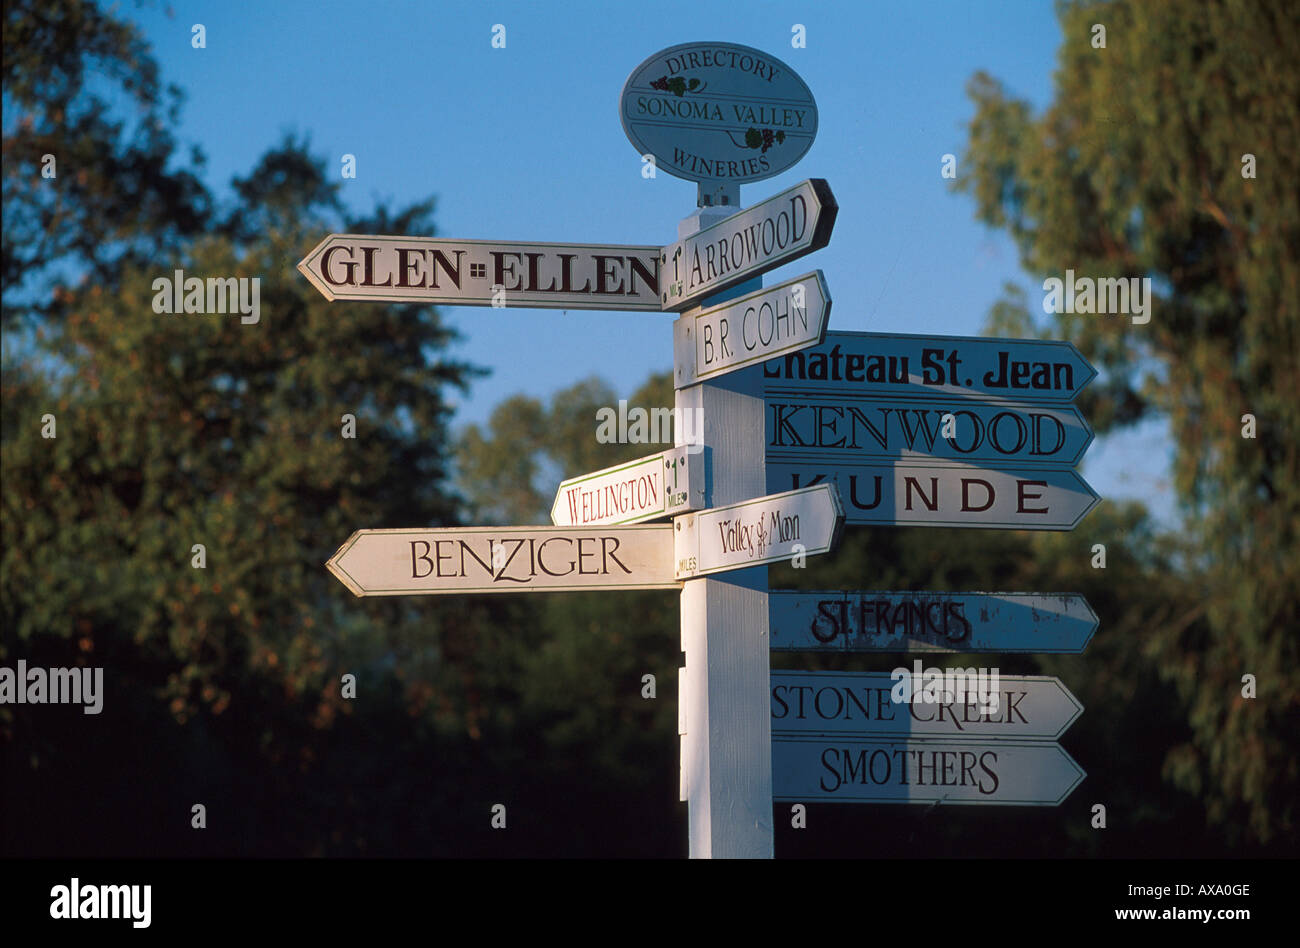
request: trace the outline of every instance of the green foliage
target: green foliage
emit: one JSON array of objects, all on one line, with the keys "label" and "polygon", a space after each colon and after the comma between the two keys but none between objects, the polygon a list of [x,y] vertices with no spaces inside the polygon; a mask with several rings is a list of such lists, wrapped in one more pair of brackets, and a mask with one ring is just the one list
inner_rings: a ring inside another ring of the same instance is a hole
[{"label": "green foliage", "polygon": [[[1054,101],[1040,117],[982,73],[968,87],[976,106],[961,187],[974,197],[980,218],[1015,237],[1025,266],[1034,276],[1150,277],[1157,292],[1149,324],[1131,326],[1125,317],[1062,314],[1054,330],[1072,339],[1106,373],[1079,404],[1099,433],[1157,411],[1169,419],[1176,445],[1175,483],[1188,517],[1186,608],[1146,631],[1149,658],[1187,704],[1192,736],[1169,750],[1165,771],[1180,786],[1204,796],[1212,818],[1243,839],[1295,838],[1298,771],[1292,748],[1300,726],[1300,650],[1293,634],[1300,616],[1300,452],[1300,286],[1294,277],[1300,269],[1300,70],[1300,15],[1288,2],[1164,3],[1067,3],[1059,6],[1064,35]],[[1259,698],[1241,698],[1243,674],[1259,676]],[[1094,49],[1090,42],[1094,23],[1106,25],[1107,47]],[[1242,438],[1242,415],[1258,418],[1258,438]],[[1243,176],[1243,155],[1257,159],[1257,178]]]},{"label": "green foliage", "polygon": [[[618,412],[620,396],[600,379],[588,379],[553,394],[548,406],[522,394],[510,397],[495,408],[485,429],[475,424],[467,425],[457,444],[458,486],[468,505],[468,518],[474,522],[530,524],[550,522],[550,509],[561,480],[648,455],[671,445],[602,443],[597,440],[598,414],[603,408]],[[671,409],[674,401],[670,372],[655,374],[627,398],[627,409]]]},{"label": "green foliage", "polygon": [[[165,694],[181,716],[200,703],[223,709],[247,674],[271,669],[293,696],[317,692],[344,631],[321,627],[341,589],[320,565],[359,523],[377,527],[448,522],[454,505],[444,492],[447,408],[442,391],[467,378],[467,367],[425,355],[443,350],[452,335],[428,307],[331,305],[284,264],[311,246],[301,226],[269,231],[241,254],[225,237],[197,240],[183,257],[160,260],[146,269],[127,265],[114,291],[92,285],[71,294],[62,331],[45,338],[42,348],[76,370],[35,390],[25,371],[6,387],[5,488],[4,596],[8,625],[20,640],[47,634],[69,636],[80,627],[129,636],[143,651],[173,664]],[[237,315],[160,315],[153,312],[154,281],[175,271],[260,279],[261,321],[245,326]],[[400,637],[399,606],[363,609]],[[38,419],[46,409],[57,415],[58,438],[43,440]],[[207,569],[192,569],[190,550],[195,542],[206,545]],[[357,438],[342,438],[342,415],[355,415]],[[312,208],[299,207],[296,216],[312,220]]]},{"label": "green foliage", "polygon": [[[685,812],[677,801],[676,670],[679,664],[678,600],[671,592],[354,600],[322,566],[353,529],[462,522],[546,523],[559,480],[642,456],[662,446],[597,442],[597,410],[618,408],[619,392],[590,379],[542,400],[517,395],[453,439],[445,390],[467,384],[475,370],[443,356],[452,335],[429,306],[327,303],[291,266],[328,230],[433,235],[433,200],[350,219],[310,143],[286,137],[239,180],[221,213],[192,171],[176,168],[166,91],[136,32],[87,1],[5,3],[4,271],[6,340],[0,406],[0,661],[111,668],[110,714],[70,721],[24,706],[0,710],[0,844],[41,855],[302,854],[682,854]],[[1072,337],[1105,372],[1079,402],[1099,432],[1165,412],[1179,441],[1178,485],[1189,515],[1187,535],[1160,535],[1139,505],[1104,503],[1072,533],[854,528],[836,554],[770,570],[773,588],[1052,591],[1085,594],[1102,624],[1084,656],[999,656],[1003,672],[1058,674],[1088,709],[1063,740],[1090,777],[1058,813],[892,810],[872,827],[872,851],[1119,855],[1248,851],[1295,836],[1297,708],[1297,379],[1297,35],[1285,5],[1066,4],[1057,101],[1039,118],[984,76],[974,79],[968,187],[984,220],[1012,232],[1033,275],[1153,275],[1162,294],[1146,327],[1088,315],[1040,327],[1029,296],[1011,287],[988,321],[996,335]],[[260,278],[261,319],[153,313],[154,280],[185,275]],[[889,668],[910,656],[777,655],[773,667]],[[194,840],[175,815],[205,800],[230,831]],[[629,407],[671,407],[671,376],[663,372],[628,396]],[[129,130],[97,95],[124,90],[144,111]],[[1132,833],[1089,831],[1088,807],[1100,799]],[[488,802],[511,807],[510,842],[486,832]],[[628,814],[627,847],[610,852],[608,814]],[[57,187],[38,175],[44,153],[59,154]],[[88,792],[110,820],[79,820]],[[1107,23],[1108,49],[1090,47],[1091,23]],[[1239,416],[1258,416],[1259,438],[1241,439]],[[1257,155],[1259,178],[1241,179],[1239,156]],[[359,700],[341,698],[341,674],[356,674]],[[1107,570],[1090,567],[1092,544],[1107,544]],[[1259,698],[1240,697],[1243,673],[1258,676]],[[657,699],[640,697],[644,674],[656,675]],[[207,569],[191,568],[194,543],[206,546]],[[58,438],[40,436],[44,414],[56,416]],[[356,416],[356,440],[341,437],[343,414]]]},{"label": "green foliage", "polygon": [[[382,224],[389,233],[432,233],[432,201],[348,220],[319,158],[293,138],[274,146],[235,188],[236,199],[218,221],[210,194],[186,171],[172,172],[172,145],[155,66],[133,29],[88,3],[62,2],[5,4],[5,338],[0,437],[0,661],[106,667],[106,714],[72,721],[31,707],[0,707],[0,749],[7,778],[0,812],[32,814],[40,852],[168,853],[178,824],[157,817],[179,805],[167,794],[191,782],[241,830],[216,852],[321,852],[321,812],[267,822],[249,802],[261,798],[272,814],[290,812],[331,743],[363,771],[338,680],[344,672],[358,675],[369,724],[426,714],[436,741],[462,739],[478,705],[463,671],[467,627],[491,625],[481,603],[455,601],[436,611],[403,601],[356,602],[322,567],[326,558],[356,527],[453,523],[457,501],[448,492],[448,386],[463,387],[477,370],[441,356],[453,336],[430,307],[329,304],[291,266],[326,232]],[[246,325],[237,314],[157,314],[155,282],[179,269],[189,276],[259,280],[260,320]],[[50,829],[86,803],[58,800],[62,785],[86,787],[112,816],[65,834]],[[91,85],[118,83],[144,111],[134,132],[127,134]],[[379,821],[333,847],[395,846],[405,830]],[[350,809],[342,779],[314,797],[328,813]],[[9,818],[0,825],[6,844],[29,830]],[[40,157],[56,153],[58,178],[40,177]],[[342,438],[343,414],[356,418],[356,439]],[[193,545],[205,546],[206,569],[192,567]],[[57,438],[42,438],[45,414],[54,415]],[[153,805],[125,820],[142,798]],[[421,792],[403,783],[392,797]],[[156,756],[127,751],[138,741]]]},{"label": "green foliage", "polygon": [[[4,284],[3,325],[57,318],[63,314],[63,298],[52,290],[70,273],[83,273],[99,287],[112,286],[124,261],[145,264],[203,232],[211,217],[211,199],[195,172],[203,166],[200,154],[191,155],[192,168],[176,167],[175,141],[170,131],[181,99],[176,88],[161,86],[156,65],[135,28],[103,11],[91,0],[5,0],[3,30],[3,81],[5,116],[3,143],[3,248],[0,269]],[[105,98],[125,95],[139,109],[133,126],[114,116]],[[45,155],[54,156],[57,178],[42,177]]]}]

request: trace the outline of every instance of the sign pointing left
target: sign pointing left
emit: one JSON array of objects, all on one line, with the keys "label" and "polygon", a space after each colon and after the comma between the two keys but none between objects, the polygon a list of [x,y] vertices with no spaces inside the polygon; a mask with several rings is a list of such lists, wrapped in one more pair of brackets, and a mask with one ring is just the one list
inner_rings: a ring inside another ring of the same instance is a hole
[{"label": "sign pointing left", "polygon": [[387,595],[509,593],[602,589],[675,589],[672,525],[663,524],[618,527],[562,528],[539,526],[363,530],[355,532],[326,563],[330,572],[359,597]]},{"label": "sign pointing left", "polygon": [[697,451],[692,461],[692,448],[681,446],[637,460],[566,480],[560,484],[551,512],[552,522],[558,526],[581,526],[631,524],[670,516],[705,506],[706,486],[703,452]]},{"label": "sign pointing left", "polygon": [[347,234],[332,234],[315,247],[297,267],[328,300],[359,300],[537,308],[662,311],[659,280],[661,247],[469,240]]}]

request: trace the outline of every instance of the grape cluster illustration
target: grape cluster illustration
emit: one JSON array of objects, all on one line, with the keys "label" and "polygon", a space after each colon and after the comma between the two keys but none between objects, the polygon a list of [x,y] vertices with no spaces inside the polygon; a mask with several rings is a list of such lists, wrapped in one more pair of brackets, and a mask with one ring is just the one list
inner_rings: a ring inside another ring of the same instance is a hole
[{"label": "grape cluster illustration", "polygon": [[674,77],[670,79],[665,75],[656,80],[651,81],[650,85],[652,89],[671,92],[680,98],[688,91],[694,92],[702,89],[699,78],[692,78],[688,81],[683,77]]},{"label": "grape cluster illustration", "polygon": [[772,129],[756,129],[752,127],[745,132],[745,144],[750,148],[761,148],[763,154],[775,143],[779,144],[784,142],[786,136],[782,130],[774,133]]}]

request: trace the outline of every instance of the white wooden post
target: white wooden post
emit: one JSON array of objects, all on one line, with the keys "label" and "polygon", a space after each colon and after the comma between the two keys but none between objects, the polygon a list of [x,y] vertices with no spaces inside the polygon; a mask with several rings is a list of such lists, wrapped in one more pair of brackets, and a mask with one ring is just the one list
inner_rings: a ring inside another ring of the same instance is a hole
[{"label": "white wooden post", "polygon": [[[773,858],[773,845],[767,567],[762,566],[684,581],[681,597],[681,639],[686,665],[679,680],[679,729],[681,736],[681,799],[689,803],[689,854],[691,858]],[[679,420],[689,411],[703,419],[703,439],[710,462],[711,506],[766,496],[764,410],[760,368],[748,368],[675,392]],[[732,201],[728,206],[705,207],[679,224],[679,240],[739,210]],[[703,301],[710,306],[761,287],[760,277]],[[674,332],[675,346],[683,345],[687,326],[680,316]]]}]

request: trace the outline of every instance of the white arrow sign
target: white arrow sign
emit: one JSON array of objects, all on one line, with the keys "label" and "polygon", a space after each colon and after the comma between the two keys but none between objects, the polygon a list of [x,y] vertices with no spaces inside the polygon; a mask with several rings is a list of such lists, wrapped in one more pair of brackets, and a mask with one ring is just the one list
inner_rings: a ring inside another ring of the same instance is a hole
[{"label": "white arrow sign", "polygon": [[698,449],[694,455],[684,446],[564,481],[560,484],[551,513],[552,522],[558,526],[581,526],[631,524],[673,515],[706,507],[704,454]]},{"label": "white arrow sign", "polygon": [[400,301],[462,305],[577,309],[661,311],[660,247],[446,239],[333,233],[316,246],[297,267],[328,300]]},{"label": "white arrow sign", "polygon": [[878,803],[935,803],[977,805],[1025,805],[1054,806],[1062,802],[1087,775],[1057,743],[1008,741],[900,741],[781,736],[772,739],[773,797],[775,801]]},{"label": "white arrow sign", "polygon": [[679,516],[674,521],[676,573],[678,579],[777,562],[795,557],[829,552],[837,541],[844,520],[837,493],[832,485],[823,485],[772,495],[697,513]]},{"label": "white arrow sign", "polygon": [[810,464],[779,462],[767,464],[768,490],[815,485],[827,481],[837,483],[845,506],[846,523],[853,525],[913,525],[948,527],[1071,530],[1101,499],[1075,471],[1025,468],[998,469],[909,463],[837,464],[833,467]]},{"label": "white arrow sign", "polygon": [[826,331],[831,304],[823,273],[818,270],[770,288],[765,288],[708,309],[688,311],[674,325],[675,387],[680,388],[786,353],[793,352],[820,343]]},{"label": "white arrow sign", "polygon": [[663,248],[660,259],[663,266],[663,310],[684,311],[705,298],[827,245],[838,209],[826,180],[812,178],[782,193]]},{"label": "white arrow sign", "polygon": [[679,587],[673,575],[673,526],[667,524],[616,527],[564,528],[537,526],[361,530],[353,534],[326,563],[330,571],[357,596],[541,592],[600,589],[669,589]]},{"label": "white arrow sign", "polygon": [[[887,673],[771,671],[772,734],[842,734],[850,736],[884,736],[907,740],[914,737],[1058,739],[1084,710],[1075,697],[1055,677],[1002,675],[975,668],[925,668],[919,677],[909,668],[904,675]],[[897,701],[903,680],[922,679],[912,685],[910,700]],[[932,693],[923,690],[934,674],[938,682]]]}]

